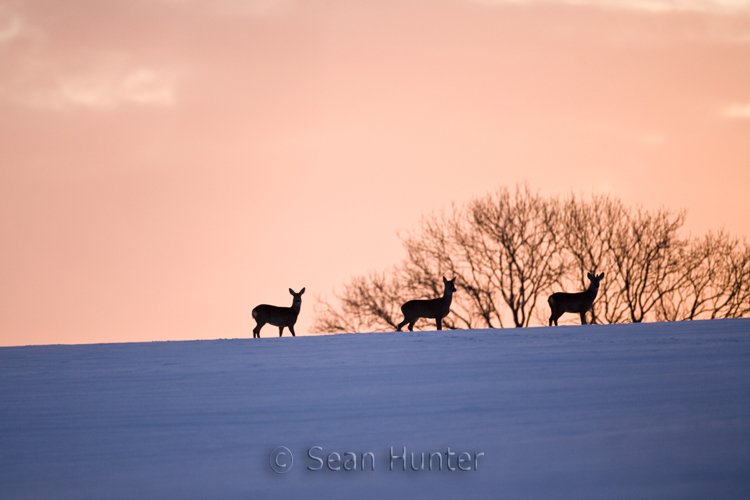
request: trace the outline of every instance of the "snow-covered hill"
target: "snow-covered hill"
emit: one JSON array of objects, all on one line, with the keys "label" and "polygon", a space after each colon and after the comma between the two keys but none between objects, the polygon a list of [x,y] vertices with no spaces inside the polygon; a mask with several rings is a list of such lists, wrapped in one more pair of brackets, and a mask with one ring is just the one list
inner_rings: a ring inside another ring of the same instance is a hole
[{"label": "snow-covered hill", "polygon": [[[659,499],[750,498],[750,319],[631,325],[370,334],[155,343],[0,348],[0,497],[6,499],[180,499],[338,498]],[[286,474],[272,471],[270,453],[282,445],[294,456],[276,455],[277,470],[292,463]],[[425,452],[425,470],[412,471],[412,452],[417,469]]]}]

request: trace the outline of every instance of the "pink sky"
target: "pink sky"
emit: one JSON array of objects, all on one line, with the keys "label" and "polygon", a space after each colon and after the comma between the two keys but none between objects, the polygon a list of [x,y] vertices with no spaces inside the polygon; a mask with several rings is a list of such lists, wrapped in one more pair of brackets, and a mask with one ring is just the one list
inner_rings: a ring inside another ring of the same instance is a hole
[{"label": "pink sky", "polygon": [[[687,229],[697,235],[723,226],[734,235],[750,237],[750,0],[570,0],[566,1],[438,0],[218,0],[0,1],[0,345],[252,337],[251,308],[260,303],[291,306],[288,288],[307,288],[296,330],[304,335],[312,324],[314,294],[328,295],[351,276],[389,267],[403,256],[397,232],[410,229],[423,213],[525,180],[546,195],[598,191],[611,193],[628,203],[689,209]],[[262,336],[276,336],[275,327],[265,326]]]}]

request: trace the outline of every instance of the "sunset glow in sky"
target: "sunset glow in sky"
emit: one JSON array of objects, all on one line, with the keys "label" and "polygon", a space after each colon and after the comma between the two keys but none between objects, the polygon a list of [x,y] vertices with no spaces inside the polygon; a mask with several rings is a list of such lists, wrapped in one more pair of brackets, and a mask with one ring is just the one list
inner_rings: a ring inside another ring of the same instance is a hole
[{"label": "sunset glow in sky", "polygon": [[[296,332],[304,335],[312,323],[314,295],[328,296],[348,278],[393,265],[403,256],[397,232],[408,230],[427,212],[524,180],[545,195],[608,192],[629,204],[689,210],[686,230],[698,235],[722,227],[735,236],[750,236],[750,0],[98,0],[0,1],[0,345],[252,337],[251,309],[258,304],[292,305],[288,289],[306,288]],[[278,330],[266,325],[261,336],[276,336]]]}]

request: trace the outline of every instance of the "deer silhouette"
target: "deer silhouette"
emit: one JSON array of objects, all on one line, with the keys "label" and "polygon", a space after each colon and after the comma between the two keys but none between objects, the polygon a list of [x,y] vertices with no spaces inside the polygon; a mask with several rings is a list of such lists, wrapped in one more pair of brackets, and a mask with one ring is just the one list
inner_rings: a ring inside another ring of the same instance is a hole
[{"label": "deer silhouette", "polygon": [[443,297],[434,299],[424,300],[411,300],[402,305],[401,309],[405,319],[397,326],[397,331],[401,331],[401,328],[408,323],[409,331],[413,331],[413,328],[417,320],[421,318],[434,318],[436,321],[437,330],[442,330],[442,319],[449,314],[453,294],[456,290],[455,283],[455,278],[450,281],[443,277],[445,289]]},{"label": "deer silhouette", "polygon": [[549,327],[553,324],[558,325],[558,320],[562,314],[567,312],[580,314],[581,324],[587,324],[585,316],[586,312],[592,308],[595,299],[598,292],[600,280],[604,277],[604,273],[597,276],[589,272],[587,276],[590,281],[588,289],[583,292],[573,293],[558,292],[551,295],[548,300],[551,310],[551,315],[549,321]]},{"label": "deer silhouette", "polygon": [[301,303],[301,297],[305,290],[304,286],[299,293],[295,293],[290,287],[289,291],[293,298],[293,302],[291,307],[281,307],[263,304],[259,305],[253,309],[252,315],[257,324],[253,331],[253,338],[260,338],[260,329],[267,323],[279,327],[279,336],[282,336],[284,328],[288,327],[292,335],[295,336],[294,327],[300,311]]}]

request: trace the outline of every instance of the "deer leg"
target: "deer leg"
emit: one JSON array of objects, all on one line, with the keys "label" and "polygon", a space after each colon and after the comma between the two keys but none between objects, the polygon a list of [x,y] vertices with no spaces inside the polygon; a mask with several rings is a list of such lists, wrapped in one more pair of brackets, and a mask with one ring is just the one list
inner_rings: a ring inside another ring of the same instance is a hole
[{"label": "deer leg", "polygon": [[554,321],[555,326],[557,326],[557,321],[561,314],[559,314],[556,308],[556,305],[553,297],[551,296],[548,300],[550,308],[550,311],[549,326],[553,326],[552,325]]},{"label": "deer leg", "polygon": [[549,325],[550,327],[554,323],[555,326],[558,326],[558,320],[561,315],[556,310],[552,309],[549,321]]},{"label": "deer leg", "polygon": [[413,328],[416,322],[416,320],[412,322],[410,322],[408,327],[409,331],[413,331]]},{"label": "deer leg", "polygon": [[409,321],[405,318],[397,327],[397,331],[401,331],[401,330],[408,322]]},{"label": "deer leg", "polygon": [[436,318],[436,322],[437,330],[442,330],[442,323],[441,318]]},{"label": "deer leg", "polygon": [[294,330],[293,325],[289,325],[289,329],[293,337],[294,335],[295,337],[295,333]]},{"label": "deer leg", "polygon": [[255,328],[253,330],[253,338],[260,338],[260,336],[259,334],[261,329],[264,325],[266,323],[255,322],[257,323]]},{"label": "deer leg", "polygon": [[280,326],[279,329],[279,337],[281,337],[283,333],[284,326]]},{"label": "deer leg", "polygon": [[586,319],[586,313],[585,311],[580,313],[581,323],[582,325],[586,325],[587,324]]}]

